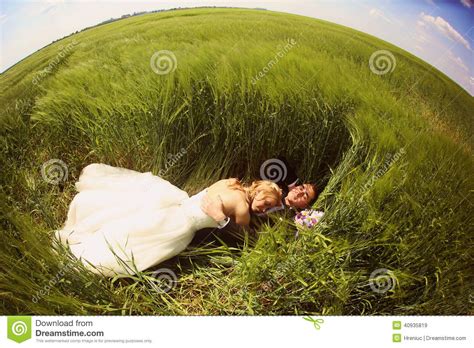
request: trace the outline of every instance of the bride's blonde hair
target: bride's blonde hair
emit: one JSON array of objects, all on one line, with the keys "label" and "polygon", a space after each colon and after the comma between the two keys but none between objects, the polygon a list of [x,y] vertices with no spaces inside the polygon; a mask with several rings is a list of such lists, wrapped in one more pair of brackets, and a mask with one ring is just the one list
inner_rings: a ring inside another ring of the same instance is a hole
[{"label": "bride's blonde hair", "polygon": [[234,189],[240,190],[245,193],[246,199],[250,207],[258,191],[259,192],[263,192],[265,196],[265,200],[267,198],[275,199],[278,203],[282,199],[282,195],[280,187],[275,183],[271,181],[267,180],[258,180],[254,181],[249,185],[242,184],[239,179],[235,178],[231,178],[229,181],[229,188]]}]

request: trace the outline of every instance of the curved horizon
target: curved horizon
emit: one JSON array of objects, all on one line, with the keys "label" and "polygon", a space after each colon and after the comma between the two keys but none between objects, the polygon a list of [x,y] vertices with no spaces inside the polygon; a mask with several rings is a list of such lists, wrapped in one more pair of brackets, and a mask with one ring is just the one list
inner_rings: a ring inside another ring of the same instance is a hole
[{"label": "curved horizon", "polygon": [[[14,3],[7,1],[2,3],[0,18],[2,36],[1,75],[39,50],[75,33],[113,21],[124,19],[137,12],[141,14],[176,9],[207,7],[259,9],[298,15],[326,21],[344,26],[378,38],[408,52],[438,70],[464,89],[472,96],[474,92],[473,43],[474,34],[472,1],[463,0],[449,1],[420,1],[416,3],[410,3],[404,0],[383,8],[381,4],[371,1],[336,5],[323,1],[316,4],[308,4],[304,2],[281,1],[276,4],[271,1],[257,2],[243,1],[215,2],[197,1],[175,1],[158,5],[155,1],[147,0],[138,3],[122,2],[119,7],[115,0],[90,1],[78,0],[41,0],[34,3]],[[45,20],[55,24],[44,29],[44,35],[28,35],[32,27],[41,25]],[[75,14],[70,22],[61,24],[73,11],[76,4],[81,4],[81,11],[89,15]],[[409,21],[414,22],[415,33],[409,37],[399,28],[404,25],[410,30],[414,27],[408,25]],[[20,25],[26,18],[18,19],[18,16],[36,16],[29,27]],[[20,38],[25,35],[29,40],[27,47],[22,47],[20,43],[26,42]],[[405,17],[397,17],[397,9],[402,9]],[[103,10],[93,10],[96,5]],[[241,6],[251,4],[252,7]]]}]

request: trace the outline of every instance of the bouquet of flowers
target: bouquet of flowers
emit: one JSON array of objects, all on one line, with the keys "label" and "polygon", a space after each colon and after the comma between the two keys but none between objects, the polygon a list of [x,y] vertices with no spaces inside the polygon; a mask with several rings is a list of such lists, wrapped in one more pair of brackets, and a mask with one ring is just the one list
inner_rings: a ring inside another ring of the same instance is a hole
[{"label": "bouquet of flowers", "polygon": [[294,219],[296,224],[299,225],[306,227],[311,228],[317,224],[320,221],[324,214],[324,212],[310,209],[300,211],[298,214],[297,213]]}]

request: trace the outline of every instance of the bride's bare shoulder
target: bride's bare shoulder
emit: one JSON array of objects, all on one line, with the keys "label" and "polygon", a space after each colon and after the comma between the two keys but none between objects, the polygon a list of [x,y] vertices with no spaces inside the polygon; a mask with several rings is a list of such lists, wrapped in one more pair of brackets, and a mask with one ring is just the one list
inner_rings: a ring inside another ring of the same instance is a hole
[{"label": "bride's bare shoulder", "polygon": [[231,185],[240,184],[240,180],[237,178],[226,178],[228,179],[223,179],[218,181],[218,183],[224,183],[228,185]]},{"label": "bride's bare shoulder", "polygon": [[231,209],[234,210],[238,202],[245,202],[245,191],[241,190],[240,181],[234,177],[230,179],[226,179],[220,180],[215,183],[208,188],[208,193],[215,196],[219,195],[224,201],[229,208],[232,207]]},{"label": "bride's bare shoulder", "polygon": [[240,185],[240,181],[236,178],[231,178],[227,179],[223,179],[216,182],[212,185],[210,186],[212,187],[227,188],[232,188],[237,186]]},{"label": "bride's bare shoulder", "polygon": [[224,181],[229,185],[240,185],[240,180],[236,178],[227,178],[229,179],[222,180]]}]

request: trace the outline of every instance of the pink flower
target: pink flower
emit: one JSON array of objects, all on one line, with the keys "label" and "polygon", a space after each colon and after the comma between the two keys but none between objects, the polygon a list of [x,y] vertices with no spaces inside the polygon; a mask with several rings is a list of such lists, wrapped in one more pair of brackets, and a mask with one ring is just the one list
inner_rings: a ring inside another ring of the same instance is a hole
[{"label": "pink flower", "polygon": [[317,224],[323,216],[325,212],[308,209],[300,212],[296,215],[294,219],[296,224],[310,228]]}]

